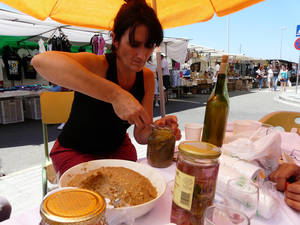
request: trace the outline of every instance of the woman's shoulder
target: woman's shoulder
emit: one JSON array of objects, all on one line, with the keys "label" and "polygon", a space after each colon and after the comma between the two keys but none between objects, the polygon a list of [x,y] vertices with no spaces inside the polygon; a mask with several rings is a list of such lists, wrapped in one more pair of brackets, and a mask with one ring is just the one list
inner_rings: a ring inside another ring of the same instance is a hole
[{"label": "woman's shoulder", "polygon": [[91,71],[97,74],[101,75],[105,75],[108,68],[108,63],[106,59],[105,55],[97,55],[92,53],[86,52],[80,52],[82,53],[77,53],[78,55],[82,60],[84,65]]},{"label": "woman's shoulder", "polygon": [[152,79],[153,78],[154,74],[151,69],[150,69],[146,67],[144,67],[143,70],[144,78],[147,79]]}]

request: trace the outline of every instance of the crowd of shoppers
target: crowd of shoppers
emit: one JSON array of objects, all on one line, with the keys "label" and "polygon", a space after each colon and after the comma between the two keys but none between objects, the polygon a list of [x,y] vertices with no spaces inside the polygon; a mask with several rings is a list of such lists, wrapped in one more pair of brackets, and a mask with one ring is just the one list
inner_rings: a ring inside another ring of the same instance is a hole
[{"label": "crowd of shoppers", "polygon": [[270,64],[267,68],[265,65],[265,67],[261,65],[257,71],[256,69],[256,78],[259,84],[259,91],[263,87],[263,83],[265,78],[267,79],[267,85],[269,90],[272,90],[277,91],[277,87],[280,83],[281,91],[285,92],[287,86],[291,86],[291,82],[290,80],[292,72],[292,68],[289,68],[288,66],[284,64],[280,65],[281,64],[277,63],[274,65]]}]

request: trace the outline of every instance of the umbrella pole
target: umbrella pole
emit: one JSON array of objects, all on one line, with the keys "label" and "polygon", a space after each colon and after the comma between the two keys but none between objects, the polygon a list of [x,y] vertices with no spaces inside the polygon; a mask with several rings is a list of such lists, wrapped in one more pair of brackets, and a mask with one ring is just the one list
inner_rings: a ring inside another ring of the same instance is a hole
[{"label": "umbrella pole", "polygon": [[165,115],[165,102],[164,91],[163,84],[162,73],[161,60],[161,56],[160,49],[158,46],[156,49],[157,68],[158,75],[159,81],[159,85],[160,101],[161,117],[164,117]]},{"label": "umbrella pole", "polygon": [[[157,70],[159,81],[159,85],[160,101],[161,117],[165,117],[165,101],[164,92],[162,76],[161,59],[160,49],[158,46],[156,49]],[[152,6],[155,12],[157,13],[157,11],[156,0],[152,0]]]}]

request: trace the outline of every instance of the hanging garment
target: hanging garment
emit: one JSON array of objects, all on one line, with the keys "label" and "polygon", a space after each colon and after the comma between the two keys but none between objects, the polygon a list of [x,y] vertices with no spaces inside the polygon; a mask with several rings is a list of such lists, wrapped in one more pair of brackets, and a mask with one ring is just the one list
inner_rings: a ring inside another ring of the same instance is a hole
[{"label": "hanging garment", "polygon": [[92,52],[97,55],[103,55],[104,53],[105,42],[104,38],[100,35],[96,34],[98,35],[94,35],[91,39],[90,43],[92,46]]},{"label": "hanging garment", "polygon": [[4,81],[3,70],[4,66],[5,66],[1,57],[0,58],[0,88],[2,88],[4,84],[3,79]]},{"label": "hanging garment", "polygon": [[39,53],[42,53],[46,51],[44,44],[44,42],[41,38],[38,42],[39,46]]},{"label": "hanging garment", "polygon": [[23,58],[22,58],[21,62],[23,69],[24,73],[24,77],[27,79],[36,79],[36,75],[37,73],[33,66],[31,64],[32,56],[27,56]]},{"label": "hanging garment", "polygon": [[59,37],[56,37],[55,35],[48,41],[48,45],[52,46],[51,47],[51,50],[55,51],[59,51],[70,52],[71,50],[71,45],[69,41],[65,35],[61,33]]},{"label": "hanging garment", "polygon": [[20,59],[19,55],[8,46],[5,46],[3,49],[3,61],[5,65],[7,73],[7,76],[8,80],[21,80],[21,70]]}]

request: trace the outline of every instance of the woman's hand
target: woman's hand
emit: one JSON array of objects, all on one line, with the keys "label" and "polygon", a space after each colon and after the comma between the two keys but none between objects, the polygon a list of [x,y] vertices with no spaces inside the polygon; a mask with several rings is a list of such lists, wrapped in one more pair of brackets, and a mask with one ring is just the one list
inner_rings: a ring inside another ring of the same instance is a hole
[{"label": "woman's hand", "polygon": [[173,115],[169,115],[155,121],[154,124],[158,126],[166,126],[170,128],[173,132],[176,139],[176,140],[180,140],[181,138],[181,133],[178,127],[177,117]]},{"label": "woman's hand", "polygon": [[149,126],[152,121],[150,117],[142,105],[128,92],[124,90],[121,90],[121,91],[112,103],[113,108],[118,117],[129,122],[129,124],[134,124],[139,128],[143,128],[147,126]]}]

